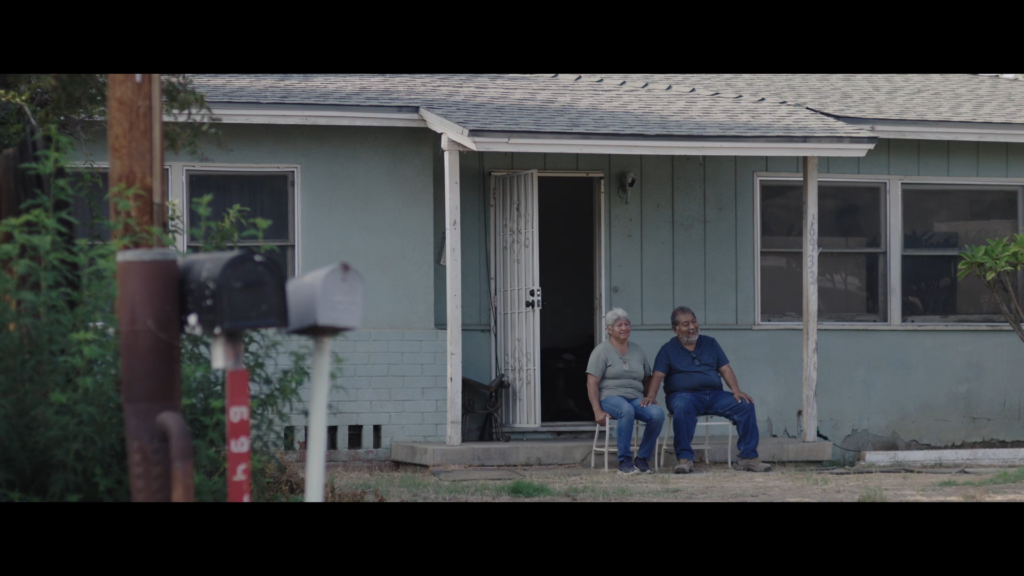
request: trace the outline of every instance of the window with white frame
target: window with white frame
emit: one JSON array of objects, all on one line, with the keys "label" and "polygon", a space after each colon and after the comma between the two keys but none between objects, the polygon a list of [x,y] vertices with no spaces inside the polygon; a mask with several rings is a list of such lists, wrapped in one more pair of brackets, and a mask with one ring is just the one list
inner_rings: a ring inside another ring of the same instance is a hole
[{"label": "window with white frame", "polygon": [[[819,322],[887,322],[886,198],[887,183],[875,181],[833,181],[819,180],[819,272],[818,276]],[[802,317],[803,271],[802,245],[803,191],[801,179],[759,179],[760,235],[760,319],[761,323],[801,321]]]},{"label": "window with white frame", "polygon": [[209,205],[213,212],[208,218],[215,221],[222,219],[228,210],[236,204],[248,210],[244,216],[249,219],[258,217],[271,221],[271,225],[264,231],[262,240],[252,237],[242,237],[238,245],[254,248],[267,245],[273,248],[263,254],[275,262],[288,277],[295,276],[295,169],[274,170],[258,169],[199,169],[185,168],[184,200],[189,209],[187,241],[187,250],[193,252],[201,249],[203,239],[195,236],[192,232],[199,226],[200,216],[192,209],[193,199],[209,195],[213,198]]},{"label": "window with white frame", "polygon": [[[1004,323],[996,300],[980,280],[971,276],[957,281],[958,254],[968,246],[985,245],[989,239],[1007,238],[1024,229],[1024,185],[1012,182],[966,181],[952,178],[852,177],[830,175],[819,180],[819,321],[823,323],[886,323],[892,325],[981,323]],[[797,177],[758,176],[759,324],[798,322],[802,319],[803,276],[802,241],[802,180]],[[1014,285],[1019,300],[1023,283],[1018,273]]]},{"label": "window with white frame", "polygon": [[[904,323],[1003,322],[995,297],[980,280],[972,276],[957,281],[958,253],[967,246],[986,245],[988,239],[1010,237],[1021,229],[1020,214],[1021,187],[978,184],[902,183],[902,194],[901,315]],[[1019,279],[1015,287],[1020,298]]]}]

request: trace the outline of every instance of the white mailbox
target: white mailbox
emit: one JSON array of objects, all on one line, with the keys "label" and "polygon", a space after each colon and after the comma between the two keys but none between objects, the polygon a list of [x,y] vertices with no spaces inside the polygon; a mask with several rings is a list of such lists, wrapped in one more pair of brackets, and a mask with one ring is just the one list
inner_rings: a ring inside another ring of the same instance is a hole
[{"label": "white mailbox", "polygon": [[289,279],[286,285],[289,327],[290,332],[315,336],[357,329],[361,326],[364,288],[361,276],[355,270],[345,263],[338,263],[315,270],[301,277]]}]

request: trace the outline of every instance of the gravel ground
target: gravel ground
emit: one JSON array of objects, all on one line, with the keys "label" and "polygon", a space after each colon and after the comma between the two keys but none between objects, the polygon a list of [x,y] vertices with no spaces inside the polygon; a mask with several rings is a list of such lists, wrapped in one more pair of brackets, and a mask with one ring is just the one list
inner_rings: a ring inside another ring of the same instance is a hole
[{"label": "gravel ground", "polygon": [[1024,469],[994,469],[955,473],[951,470],[931,469],[925,473],[913,472],[848,474],[853,470],[871,470],[840,468],[821,472],[805,464],[777,464],[770,473],[739,472],[722,465],[702,466],[692,475],[655,474],[626,476],[581,467],[461,468],[433,469],[405,467],[397,471],[335,471],[331,474],[334,484],[327,500],[350,501],[672,501],[686,502],[739,501],[805,502],[811,501],[1024,501]]}]

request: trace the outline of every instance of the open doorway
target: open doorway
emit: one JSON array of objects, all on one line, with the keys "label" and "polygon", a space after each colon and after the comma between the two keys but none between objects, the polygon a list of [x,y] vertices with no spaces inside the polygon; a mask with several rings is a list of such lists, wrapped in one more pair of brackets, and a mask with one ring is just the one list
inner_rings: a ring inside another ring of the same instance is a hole
[{"label": "open doorway", "polygon": [[541,173],[538,182],[537,215],[537,238],[539,262],[539,284],[543,289],[543,310],[540,325],[540,365],[541,421],[545,423],[593,421],[593,414],[586,391],[586,368],[589,356],[600,336],[595,334],[595,279],[597,267],[595,182],[595,178],[546,176]]}]

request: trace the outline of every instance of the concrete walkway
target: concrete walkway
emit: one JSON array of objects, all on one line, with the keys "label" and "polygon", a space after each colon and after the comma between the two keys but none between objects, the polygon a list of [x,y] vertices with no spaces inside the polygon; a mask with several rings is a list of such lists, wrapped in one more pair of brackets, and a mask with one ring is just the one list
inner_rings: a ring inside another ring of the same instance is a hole
[{"label": "concrete walkway", "polygon": [[[394,443],[391,447],[391,460],[431,467],[449,465],[488,466],[580,465],[590,467],[592,440],[534,440],[530,441],[494,442],[466,442],[459,446],[449,446],[439,443]],[[768,437],[761,439],[758,450],[762,460],[770,462],[827,461],[832,459],[832,443],[825,441],[806,443],[797,439]],[[709,458],[711,462],[726,462],[727,439],[712,437]],[[676,462],[673,454],[665,453],[665,467],[674,466]],[[614,453],[609,455],[609,467],[614,466],[615,458]],[[603,468],[603,455],[598,454],[597,465]],[[736,460],[736,447],[731,446],[733,460]],[[698,459],[703,458],[703,450],[698,450]]]}]

